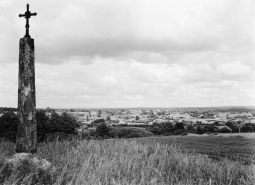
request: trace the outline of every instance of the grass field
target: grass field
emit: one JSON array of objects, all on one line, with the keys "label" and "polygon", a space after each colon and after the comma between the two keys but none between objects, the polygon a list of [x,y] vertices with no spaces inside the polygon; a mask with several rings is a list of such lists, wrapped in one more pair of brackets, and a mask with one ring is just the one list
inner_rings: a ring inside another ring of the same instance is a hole
[{"label": "grass field", "polygon": [[221,136],[227,137],[236,136],[241,136],[247,138],[254,138],[255,140],[255,132],[251,132],[253,133],[219,133],[216,135]]},{"label": "grass field", "polygon": [[[198,184],[199,185],[216,185],[221,184],[244,185],[255,185],[255,165],[244,165],[238,162],[225,159],[218,161],[214,161],[206,156],[195,153],[188,153],[177,148],[173,142],[181,144],[183,149],[197,149],[201,152],[203,148],[207,151],[210,151],[209,146],[213,147],[229,148],[232,144],[237,146],[232,148],[236,151],[239,146],[247,150],[252,144],[246,140],[241,140],[237,142],[236,138],[232,138],[222,141],[216,139],[220,138],[182,136],[178,137],[169,136],[167,137],[156,137],[136,139],[116,139],[96,141],[77,141],[70,141],[60,142],[56,141],[49,143],[40,143],[38,147],[38,156],[39,156],[53,163],[57,169],[57,174],[56,185],[64,184],[109,185],[163,185],[167,184],[190,185]],[[7,155],[14,153],[14,145],[3,141],[0,145],[0,162]],[[247,144],[246,148],[242,145]]]},{"label": "grass field", "polygon": [[255,138],[234,137],[202,136],[163,136],[165,137],[160,137],[138,138],[136,139],[137,141],[148,142],[154,141],[162,143],[171,144],[175,144],[185,151],[193,152],[193,150],[201,154],[207,154],[210,158],[215,159],[221,159],[226,157],[232,160],[241,162],[243,164],[255,164]]}]

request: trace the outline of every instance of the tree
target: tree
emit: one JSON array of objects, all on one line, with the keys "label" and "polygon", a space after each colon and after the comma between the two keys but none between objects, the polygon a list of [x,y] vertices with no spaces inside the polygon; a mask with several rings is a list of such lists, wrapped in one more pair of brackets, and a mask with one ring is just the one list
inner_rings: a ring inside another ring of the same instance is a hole
[{"label": "tree", "polygon": [[254,132],[254,127],[250,124],[245,124],[241,129],[242,132]]},{"label": "tree", "polygon": [[195,133],[195,130],[193,126],[191,125],[190,124],[187,128],[187,132]]},{"label": "tree", "polygon": [[105,119],[101,118],[97,119],[95,119],[95,120],[91,122],[93,123],[98,123],[105,122]]},{"label": "tree", "polygon": [[111,120],[110,116],[107,116],[106,121],[111,121]]},{"label": "tree", "polygon": [[215,120],[214,125],[218,126],[220,124],[218,123],[220,122],[216,121]]},{"label": "tree", "polygon": [[233,131],[231,129],[227,127],[224,127],[220,129],[219,132],[222,133],[231,133]]},{"label": "tree", "polygon": [[[38,141],[45,141],[50,133],[62,133],[63,135],[70,134],[76,134],[76,129],[80,126],[78,122],[71,116],[66,113],[61,113],[63,114],[59,115],[53,110],[50,118],[47,116],[44,110],[38,110],[36,111],[37,131]],[[0,137],[4,137],[14,142],[16,141],[17,125],[19,121],[17,115],[16,115],[12,112],[7,112],[1,117],[0,118]]]},{"label": "tree", "polygon": [[152,128],[151,132],[154,134],[158,135],[162,134],[162,129],[158,126],[156,126]]},{"label": "tree", "polygon": [[60,116],[54,111],[53,111],[49,120],[50,122],[50,124],[51,126],[49,131],[50,133],[59,132],[60,128],[61,130],[60,125]]},{"label": "tree", "polygon": [[245,119],[243,118],[242,120],[237,122],[238,124],[239,132],[239,134],[241,130],[241,126],[242,128],[245,123]]},{"label": "tree", "polygon": [[99,136],[109,136],[109,131],[111,130],[105,122],[101,122],[103,123],[98,124],[96,128],[96,132],[97,132]]},{"label": "tree", "polygon": [[210,126],[212,125],[208,126],[205,126],[204,130],[205,132],[209,132],[213,133],[214,131],[214,126]]},{"label": "tree", "polygon": [[38,141],[44,141],[47,137],[47,132],[48,134],[51,130],[51,126],[49,118],[46,114],[44,110],[37,110],[36,113],[37,130],[37,135]]},{"label": "tree", "polygon": [[97,115],[98,115],[99,118],[101,115],[101,110],[99,110]]},{"label": "tree", "polygon": [[198,134],[203,134],[204,132],[204,130],[199,126],[198,125],[196,130]]},{"label": "tree", "polygon": [[232,123],[232,122],[229,121],[224,124],[229,127],[232,131],[234,133],[235,133],[239,132],[239,128]]},{"label": "tree", "polygon": [[5,138],[13,142],[15,142],[16,141],[16,137],[17,127],[19,120],[18,121],[18,116],[11,111],[6,111],[0,118],[0,137]]},{"label": "tree", "polygon": [[230,127],[230,128],[234,126],[234,124],[232,122],[228,121],[224,124],[229,127]]},{"label": "tree", "polygon": [[162,126],[163,130],[163,132],[167,133],[172,132],[175,130],[175,129],[172,123],[170,122],[164,122],[160,124]]},{"label": "tree", "polygon": [[182,129],[184,129],[184,126],[182,122],[177,122],[175,126],[175,130]]},{"label": "tree", "polygon": [[80,124],[76,121],[76,119],[65,112],[63,112],[60,116],[60,124],[59,124],[61,128],[62,132],[66,133],[67,134],[72,134],[76,132],[76,128],[79,128]]},{"label": "tree", "polygon": [[137,120],[135,121],[139,120],[139,116],[136,116],[135,120]]}]

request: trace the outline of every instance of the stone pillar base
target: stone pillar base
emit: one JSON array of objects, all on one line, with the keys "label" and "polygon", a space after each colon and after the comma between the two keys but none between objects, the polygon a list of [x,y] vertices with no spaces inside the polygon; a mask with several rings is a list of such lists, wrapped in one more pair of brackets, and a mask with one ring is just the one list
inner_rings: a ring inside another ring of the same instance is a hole
[{"label": "stone pillar base", "polygon": [[28,153],[18,153],[8,158],[5,158],[4,162],[5,163],[0,165],[0,184],[9,185],[13,184],[28,185],[32,185],[36,184],[40,185],[53,184],[56,177],[56,168],[50,163],[46,160],[40,158],[35,155]]}]

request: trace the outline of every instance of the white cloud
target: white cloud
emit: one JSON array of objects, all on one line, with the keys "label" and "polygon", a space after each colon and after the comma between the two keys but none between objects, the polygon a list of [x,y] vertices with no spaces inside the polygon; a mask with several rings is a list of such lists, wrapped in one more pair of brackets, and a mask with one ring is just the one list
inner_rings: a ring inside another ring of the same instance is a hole
[{"label": "white cloud", "polygon": [[227,75],[242,76],[240,75],[250,76],[250,74],[252,71],[251,67],[248,66],[241,63],[242,62],[236,61],[235,62],[231,62],[225,63],[220,64],[217,68],[217,70],[223,74]]},{"label": "white cloud", "polygon": [[[254,58],[254,3],[250,0],[237,1],[227,0],[196,0],[192,1],[184,0],[177,1],[161,0],[125,0],[121,1],[113,0],[105,0],[43,1],[36,2],[28,0],[32,13],[37,11],[38,15],[30,20],[30,33],[35,39],[35,44],[37,103],[38,107],[116,107],[147,106],[199,106],[222,105],[254,105],[254,85],[255,70]],[[0,3],[0,37],[0,106],[16,106],[17,98],[18,52],[18,40],[25,32],[25,19],[18,18],[18,14],[25,12],[27,1],[21,0],[16,2],[3,0]]]}]

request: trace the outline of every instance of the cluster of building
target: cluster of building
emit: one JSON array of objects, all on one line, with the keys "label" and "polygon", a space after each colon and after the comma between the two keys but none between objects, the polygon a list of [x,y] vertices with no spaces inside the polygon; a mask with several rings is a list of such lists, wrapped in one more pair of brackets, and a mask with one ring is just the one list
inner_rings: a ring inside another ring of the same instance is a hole
[{"label": "cluster of building", "polygon": [[82,125],[87,125],[91,124],[95,122],[99,119],[103,119],[111,125],[151,125],[154,123],[171,122],[175,123],[177,122],[181,122],[185,125],[211,125],[217,123],[218,126],[225,125],[226,122],[230,121],[233,123],[241,122],[246,123],[255,123],[255,118],[251,112],[235,112],[207,111],[203,112],[195,111],[184,111],[161,109],[132,109],[130,110],[73,110],[69,111],[63,110],[56,110],[57,113],[60,114],[64,111],[76,118]]},{"label": "cluster of building", "polygon": [[[249,123],[255,124],[255,116],[254,112],[245,110],[236,112],[234,111],[211,110],[199,111],[196,110],[188,111],[172,109],[141,109],[119,110],[72,110],[74,109],[68,110],[58,109],[60,110],[55,110],[56,113],[61,114],[65,112],[74,117],[84,128],[103,119],[110,125],[152,125],[153,123],[157,123],[170,122],[174,124],[178,122],[182,122],[186,126],[199,126],[203,127],[209,125],[217,124],[218,127],[225,126],[226,122],[231,122],[238,125],[242,124]],[[53,110],[46,108],[46,115],[51,116]],[[0,112],[0,117],[3,113],[5,112]],[[16,109],[14,112],[17,113]]]}]

